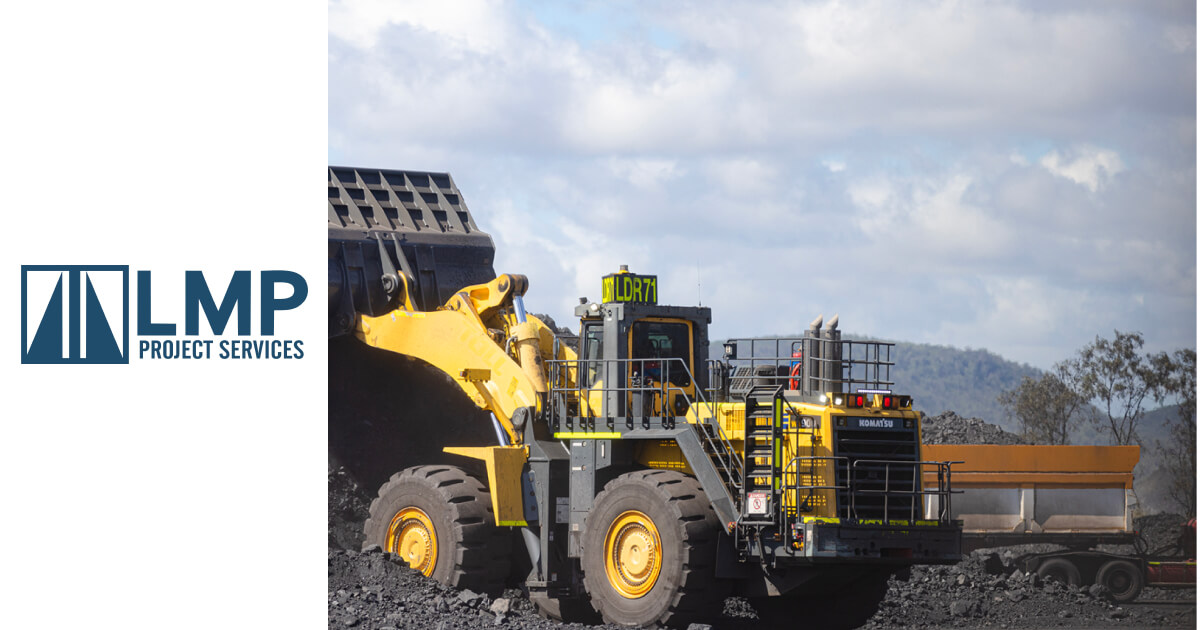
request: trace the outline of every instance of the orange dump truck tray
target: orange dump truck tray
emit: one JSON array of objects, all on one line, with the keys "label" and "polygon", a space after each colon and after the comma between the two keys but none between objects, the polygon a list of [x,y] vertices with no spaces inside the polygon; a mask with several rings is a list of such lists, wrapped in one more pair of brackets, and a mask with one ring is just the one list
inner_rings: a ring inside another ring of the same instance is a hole
[{"label": "orange dump truck tray", "polygon": [[[964,493],[951,496],[951,516],[964,521],[964,532],[997,533],[1080,533],[1127,532],[1132,528],[1131,508],[1133,469],[1141,454],[1137,446],[941,445],[924,445],[922,455],[925,460],[962,462],[952,466],[952,487]],[[927,473],[925,487],[936,486],[936,477]],[[937,508],[934,496],[928,508]]]}]

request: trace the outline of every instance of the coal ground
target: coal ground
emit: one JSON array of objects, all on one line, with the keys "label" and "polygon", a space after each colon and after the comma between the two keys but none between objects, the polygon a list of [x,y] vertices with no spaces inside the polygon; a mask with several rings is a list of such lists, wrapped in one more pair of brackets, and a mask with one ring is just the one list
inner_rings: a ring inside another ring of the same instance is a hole
[{"label": "coal ground", "polygon": [[[449,434],[459,445],[488,440],[487,422],[464,396],[455,397],[440,374],[409,359],[331,342],[330,391],[330,453],[328,479],[328,628],[411,629],[443,630],[504,627],[525,630],[612,627],[557,623],[539,617],[530,601],[515,585],[498,597],[451,589],[419,574],[377,548],[361,552],[363,524],[371,498],[390,473],[415,464],[449,460],[439,453]],[[1015,568],[1016,552],[1010,549],[975,551],[956,566],[914,567],[908,580],[891,578],[888,594],[878,613],[862,627],[873,629],[932,628],[1193,628],[1196,622],[1195,606],[1182,608],[1115,605],[1100,588],[1074,588],[1042,581]],[[961,440],[965,443],[1018,443],[1015,437],[981,421],[960,418],[950,412],[926,419],[926,439]],[[721,616],[709,621],[710,628],[744,630],[765,628],[746,599],[730,597]],[[1139,520],[1152,548],[1173,543],[1179,516],[1158,515]],[[1147,589],[1143,598],[1195,599],[1195,590]],[[418,427],[436,423],[439,432],[421,431]],[[799,610],[793,628],[803,625],[803,609]],[[419,394],[437,391],[436,397]]]}]

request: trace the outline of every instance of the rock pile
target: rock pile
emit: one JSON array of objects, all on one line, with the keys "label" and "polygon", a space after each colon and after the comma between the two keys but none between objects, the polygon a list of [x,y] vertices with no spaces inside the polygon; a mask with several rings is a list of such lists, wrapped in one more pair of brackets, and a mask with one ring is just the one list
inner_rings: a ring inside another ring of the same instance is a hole
[{"label": "rock pile", "polygon": [[1020,437],[977,418],[964,418],[952,411],[946,411],[936,416],[923,416],[921,428],[923,442],[927,444],[986,444],[1009,445],[1025,443]]},{"label": "rock pile", "polygon": [[[509,590],[496,599],[467,590],[459,591],[447,587],[412,570],[397,557],[373,546],[364,552],[331,548],[328,553],[328,625],[329,629],[360,628],[378,630],[409,628],[435,630],[502,628],[519,628],[523,630],[543,630],[586,627],[578,624],[560,624],[539,617],[532,603],[517,590]],[[617,630],[612,626],[595,626],[601,629]]]},{"label": "rock pile", "polygon": [[[1103,587],[1072,587],[1040,580],[1035,574],[1027,574],[1005,564],[999,555],[976,552],[956,566],[915,567],[907,580],[892,578],[888,595],[879,612],[862,627],[873,630],[897,630],[909,628],[1071,628],[1122,627],[1189,628],[1195,625],[1195,609],[1169,610],[1114,605]],[[366,551],[331,549],[328,553],[328,625],[330,629],[355,628],[387,629],[418,628],[436,630],[502,628],[529,630],[560,630],[567,628],[613,630],[613,626],[588,626],[552,622],[538,616],[532,603],[518,590],[510,589],[494,600],[482,594],[448,588],[408,568],[398,558],[373,547]],[[693,623],[693,629],[765,630],[747,600],[735,597],[727,600],[724,614],[705,625]]]},{"label": "rock pile", "polygon": [[363,540],[363,525],[368,516],[368,510],[371,498],[347,469],[331,457],[328,468],[328,545],[330,549],[361,549]]},{"label": "rock pile", "polygon": [[1121,606],[1112,603],[1103,586],[1074,587],[1053,582],[1044,582],[1036,575],[1020,571],[998,554],[975,552],[955,566],[914,567],[907,581],[895,578],[890,581],[888,595],[879,612],[863,627],[875,629],[947,627],[1038,628],[1055,627],[1192,627],[1195,622],[1195,610],[1168,611]]},{"label": "rock pile", "polygon": [[1187,521],[1187,518],[1176,514],[1163,513],[1139,517],[1135,519],[1134,526],[1147,544],[1147,552],[1152,553],[1158,552],[1168,554],[1173,551],[1179,541],[1180,531],[1180,525]]}]

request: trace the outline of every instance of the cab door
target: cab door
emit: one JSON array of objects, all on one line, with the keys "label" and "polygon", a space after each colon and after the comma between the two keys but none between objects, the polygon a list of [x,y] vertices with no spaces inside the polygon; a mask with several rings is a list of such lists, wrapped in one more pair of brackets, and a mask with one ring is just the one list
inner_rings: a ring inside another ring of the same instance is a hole
[{"label": "cab door", "polygon": [[668,318],[644,318],[634,322],[628,332],[629,386],[632,391],[641,393],[642,414],[649,416],[681,416],[686,414],[690,401],[695,399],[694,335],[693,324],[688,320]]},{"label": "cab door", "polygon": [[603,321],[584,321],[580,336],[580,350],[579,357],[581,361],[579,376],[580,389],[585,393],[580,402],[580,416],[588,418],[599,417],[603,415],[604,384],[603,377],[605,369],[603,335]]}]

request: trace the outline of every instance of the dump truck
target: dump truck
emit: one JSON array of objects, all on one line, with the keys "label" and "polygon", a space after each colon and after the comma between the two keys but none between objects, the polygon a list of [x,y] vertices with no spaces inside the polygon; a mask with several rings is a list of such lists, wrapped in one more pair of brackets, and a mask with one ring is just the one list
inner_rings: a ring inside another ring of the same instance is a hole
[{"label": "dump truck", "polygon": [[[925,445],[926,456],[959,462],[954,473],[957,495],[951,509],[951,517],[962,522],[964,550],[1035,544],[1061,546],[1060,550],[1022,555],[1015,563],[1026,571],[1074,585],[1104,584],[1117,602],[1136,600],[1144,586],[1195,588],[1195,520],[1181,524],[1179,538],[1172,544],[1151,550],[1134,527],[1133,512],[1137,502],[1133,490],[1133,471],[1141,455],[1139,446],[1040,445]],[[1118,553],[1099,549],[1102,545],[1130,547],[1133,553]],[[937,495],[926,496],[928,511],[939,511]],[[925,485],[936,488],[936,478],[926,474]]]},{"label": "dump truck", "polygon": [[[526,276],[493,272],[494,244],[475,222],[452,178],[446,173],[331,167],[328,171],[330,336],[409,358],[442,374],[456,396],[468,399],[482,414],[471,445],[443,441],[437,462],[407,467],[382,484],[364,527],[365,545],[378,545],[424,574],[456,587],[496,593],[514,574],[543,615],[558,619],[602,618],[612,624],[683,626],[717,616],[728,593],[749,596],[764,620],[792,621],[800,616],[819,627],[854,627],[872,615],[886,592],[888,578],[916,564],[953,564],[961,559],[961,525],[951,517],[951,464],[925,458],[911,397],[891,390],[892,343],[843,339],[836,318],[818,318],[798,338],[729,339],[710,357],[710,308],[659,304],[659,278],[622,269],[598,279],[599,300],[579,299],[577,345],[569,344],[525,306],[532,291]],[[440,427],[409,419],[410,430],[437,433]],[[330,366],[331,383],[354,365]],[[371,426],[383,428],[389,418],[374,418]]]}]

